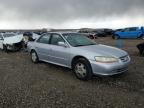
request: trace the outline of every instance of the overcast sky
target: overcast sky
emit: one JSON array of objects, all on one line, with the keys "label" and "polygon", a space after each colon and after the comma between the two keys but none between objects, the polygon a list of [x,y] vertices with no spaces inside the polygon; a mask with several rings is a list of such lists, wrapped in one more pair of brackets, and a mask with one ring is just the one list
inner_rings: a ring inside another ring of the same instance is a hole
[{"label": "overcast sky", "polygon": [[120,28],[130,26],[144,26],[144,0],[0,0],[0,29],[16,29],[47,28],[82,28],[86,27],[103,28]]}]

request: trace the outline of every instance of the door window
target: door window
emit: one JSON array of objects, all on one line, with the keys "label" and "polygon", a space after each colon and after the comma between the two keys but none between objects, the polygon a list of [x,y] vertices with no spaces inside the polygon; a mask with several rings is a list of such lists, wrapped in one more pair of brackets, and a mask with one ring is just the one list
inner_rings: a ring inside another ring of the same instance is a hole
[{"label": "door window", "polygon": [[129,28],[127,28],[123,31],[128,32],[129,32]]},{"label": "door window", "polygon": [[58,42],[65,42],[63,38],[59,35],[57,34],[53,34],[51,40],[51,42],[49,42],[53,45],[58,45]]},{"label": "door window", "polygon": [[44,35],[37,40],[37,42],[47,44],[49,44],[50,34],[46,34]]},{"label": "door window", "polygon": [[136,31],[136,27],[132,27],[134,28],[129,28],[129,31]]}]

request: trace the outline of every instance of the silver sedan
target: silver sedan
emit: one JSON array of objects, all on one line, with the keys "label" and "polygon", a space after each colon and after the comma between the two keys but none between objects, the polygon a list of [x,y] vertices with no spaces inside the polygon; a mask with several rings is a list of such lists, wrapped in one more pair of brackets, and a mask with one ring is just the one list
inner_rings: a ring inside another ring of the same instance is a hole
[{"label": "silver sedan", "polygon": [[39,61],[43,61],[54,64],[66,67],[73,69],[74,72],[77,78],[82,80],[86,80],[91,79],[92,75],[113,75],[122,73],[127,71],[128,70],[128,66],[130,62],[130,58],[127,52],[124,51],[120,49],[113,47],[100,44],[98,44],[79,33],[47,33],[45,34],[44,34],[39,38],[33,42],[29,42],[28,45],[28,51],[30,52],[32,61],[35,63]]}]

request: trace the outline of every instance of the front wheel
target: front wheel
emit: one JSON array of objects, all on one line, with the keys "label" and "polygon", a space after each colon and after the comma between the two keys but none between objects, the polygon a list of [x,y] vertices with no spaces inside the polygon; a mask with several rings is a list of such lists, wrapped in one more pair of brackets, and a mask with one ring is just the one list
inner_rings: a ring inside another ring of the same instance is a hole
[{"label": "front wheel", "polygon": [[117,40],[118,39],[120,38],[119,35],[113,35],[112,38]]},{"label": "front wheel", "polygon": [[144,39],[144,35],[141,35],[140,38],[143,39]]},{"label": "front wheel", "polygon": [[37,63],[39,62],[39,59],[37,53],[35,51],[31,51],[31,58],[32,62]]},{"label": "front wheel", "polygon": [[75,61],[74,60],[73,66],[73,70],[76,77],[81,80],[88,80],[92,78],[92,71],[91,66],[88,60],[84,59],[85,58],[81,58],[79,59]]},{"label": "front wheel", "polygon": [[115,35],[113,39],[117,40],[118,38],[119,40],[119,36],[117,35]]}]

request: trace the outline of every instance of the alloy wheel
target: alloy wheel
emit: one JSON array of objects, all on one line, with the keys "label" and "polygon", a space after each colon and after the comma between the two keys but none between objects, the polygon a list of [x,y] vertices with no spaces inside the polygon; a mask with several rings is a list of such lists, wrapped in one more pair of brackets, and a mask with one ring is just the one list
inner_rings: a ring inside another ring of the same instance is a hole
[{"label": "alloy wheel", "polygon": [[82,77],[82,78],[86,76],[87,72],[86,67],[83,63],[77,63],[75,67],[75,74],[76,72],[77,76]]}]

